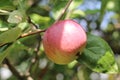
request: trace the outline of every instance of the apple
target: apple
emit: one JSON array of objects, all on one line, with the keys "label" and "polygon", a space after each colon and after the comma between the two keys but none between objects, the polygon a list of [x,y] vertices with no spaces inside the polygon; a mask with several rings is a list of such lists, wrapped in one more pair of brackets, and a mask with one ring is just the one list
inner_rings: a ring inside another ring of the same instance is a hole
[{"label": "apple", "polygon": [[86,34],[86,33],[82,27],[81,26],[81,25],[76,22],[72,20],[63,20],[59,21],[50,26],[45,32],[43,36],[43,46],[46,54],[48,58],[54,62],[54,63],[59,64],[67,64],[76,59],[77,59],[78,55],[77,57],[77,53],[80,51],[81,52],[85,47],[87,39]]}]

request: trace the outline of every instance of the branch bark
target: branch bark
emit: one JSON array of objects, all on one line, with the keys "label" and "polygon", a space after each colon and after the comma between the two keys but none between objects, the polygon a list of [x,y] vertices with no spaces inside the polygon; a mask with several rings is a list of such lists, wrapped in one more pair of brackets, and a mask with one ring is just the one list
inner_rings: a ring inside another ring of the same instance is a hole
[{"label": "branch bark", "polygon": [[[31,21],[30,17],[28,17],[28,22],[33,25],[33,27],[38,31],[34,32],[30,33],[31,34],[27,33],[27,34],[21,36],[21,37],[25,37],[29,35],[36,34],[37,35],[36,39],[37,37],[37,43],[35,48],[34,49],[34,53],[36,53],[32,55],[34,56],[32,57],[30,65],[27,71],[29,71],[27,72],[31,74],[29,75],[34,77],[33,78],[35,77],[36,79],[37,75],[37,74],[33,73],[36,72],[37,73],[38,70],[39,72],[38,68],[39,64],[38,65],[39,61],[39,52],[40,54],[39,50],[41,45],[41,39],[42,41],[41,36],[42,35],[38,34],[47,30],[40,30],[38,26]],[[34,69],[32,68],[37,67]],[[33,76],[34,75],[36,76]]]},{"label": "branch bark", "polygon": [[34,32],[25,33],[21,35],[18,39],[26,37],[32,35],[44,32],[46,31],[46,29],[44,30],[36,29],[36,31]]},{"label": "branch bark", "polygon": [[4,62],[8,67],[13,74],[20,80],[26,80],[26,77],[21,75],[10,62],[6,57],[4,60]]}]

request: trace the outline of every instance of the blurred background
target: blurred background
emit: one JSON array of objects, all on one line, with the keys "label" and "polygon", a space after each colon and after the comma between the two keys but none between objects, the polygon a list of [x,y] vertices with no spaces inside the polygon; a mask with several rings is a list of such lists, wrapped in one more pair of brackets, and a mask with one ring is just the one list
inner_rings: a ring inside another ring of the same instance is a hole
[{"label": "blurred background", "polygon": [[[28,75],[27,80],[120,80],[120,74],[109,74],[97,73],[92,71],[83,65],[82,65],[76,61],[74,61],[67,65],[58,65],[48,60],[48,59],[44,53],[44,51],[41,40],[42,36],[40,37],[38,33],[37,35],[33,35],[17,40],[12,46],[7,57],[0,66],[0,80],[22,80],[22,78],[19,78],[19,74],[22,75]],[[99,36],[106,40],[112,49],[115,55],[116,62],[118,63],[119,69],[120,67],[120,0],[73,0],[71,4],[67,10],[63,15],[61,18],[64,19],[72,19],[76,21],[81,25],[82,25],[86,32],[90,32],[95,35]],[[24,33],[35,29],[33,29],[34,24],[38,26],[36,27],[43,30],[47,28],[57,20],[63,12],[67,3],[68,3],[68,0],[0,0],[0,34],[7,30],[8,30],[16,26],[21,26],[24,30],[23,34]],[[16,68],[17,72],[13,69],[9,69],[8,67],[8,63],[10,63],[11,67],[12,68]],[[31,20],[32,21],[28,21],[28,16]],[[0,50],[0,52],[2,48],[1,46]],[[14,75],[18,73],[18,75]],[[14,16],[17,15],[18,17]]]}]

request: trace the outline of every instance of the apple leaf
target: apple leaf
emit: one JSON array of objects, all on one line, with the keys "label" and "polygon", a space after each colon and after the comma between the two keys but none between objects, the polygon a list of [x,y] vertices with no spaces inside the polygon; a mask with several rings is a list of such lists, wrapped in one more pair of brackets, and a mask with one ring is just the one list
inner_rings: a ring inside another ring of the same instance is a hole
[{"label": "apple leaf", "polygon": [[[3,49],[2,50],[0,49],[0,65],[4,58],[7,56],[7,54],[9,53],[12,47],[12,45],[11,44],[8,44],[8,45],[2,46]],[[1,47],[0,48],[1,48]]]},{"label": "apple leaf", "polygon": [[73,0],[69,7],[70,10],[74,10],[80,6],[83,1],[84,0]]},{"label": "apple leaf", "polygon": [[92,70],[96,72],[105,73],[118,73],[118,67],[115,61],[113,52],[109,46],[106,41],[105,41],[101,38],[100,37],[89,34],[88,33],[87,38],[88,38],[86,47],[81,55],[79,56],[78,61],[83,64],[85,65]]},{"label": "apple leaf", "polygon": [[3,9],[8,10],[13,10],[17,7],[15,7],[12,0],[0,0],[0,9],[1,9],[5,10]]},{"label": "apple leaf", "polygon": [[13,28],[7,31],[0,34],[0,46],[4,45],[5,43],[9,43],[15,41],[20,35],[22,31],[21,28],[17,27],[16,27],[14,28]]},{"label": "apple leaf", "polygon": [[24,11],[20,10],[14,10],[14,11],[10,13],[7,21],[10,23],[18,23],[22,22],[25,17],[24,15]]}]

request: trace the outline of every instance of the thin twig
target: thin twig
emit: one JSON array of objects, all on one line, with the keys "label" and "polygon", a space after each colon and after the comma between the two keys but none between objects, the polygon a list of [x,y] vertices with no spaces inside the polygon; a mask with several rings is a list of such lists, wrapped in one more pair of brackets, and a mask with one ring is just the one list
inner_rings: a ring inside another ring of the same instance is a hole
[{"label": "thin twig", "polygon": [[37,62],[39,59],[39,51],[40,47],[41,37],[38,36],[38,43],[36,45],[35,52],[36,53],[32,55],[36,55],[31,59],[31,64],[28,70],[28,72],[31,72],[32,68]]},{"label": "thin twig", "polygon": [[38,80],[44,80],[41,78],[43,78],[48,70],[48,65],[43,69],[42,69],[40,74],[39,75]]},{"label": "thin twig", "polygon": [[74,0],[69,0],[62,12],[61,14],[55,22],[59,21],[64,15],[68,8],[72,2]]},{"label": "thin twig", "polygon": [[29,23],[33,25],[37,30],[38,28],[38,26],[33,22],[32,21],[30,17],[28,15],[28,21],[27,19],[28,23]]},{"label": "thin twig", "polygon": [[[32,57],[30,66],[29,67],[27,71],[31,74],[30,75],[34,74],[32,70],[34,70],[32,68],[37,65],[38,68],[39,55],[39,51],[41,43],[41,35],[38,33],[46,31],[44,30],[40,30],[38,26],[34,23],[32,21],[29,16],[28,18],[28,22],[33,25],[33,28],[34,26],[37,31],[34,33],[34,32],[29,34],[29,35],[36,34],[37,36],[37,40],[38,38],[37,43],[35,49],[35,54],[32,55],[36,55]],[[34,71],[35,72],[37,68],[38,71],[37,67]],[[24,37],[26,36],[25,34]],[[22,37],[23,37],[23,36],[22,35]],[[32,62],[32,60],[33,60],[33,61]],[[35,73],[35,75],[36,75],[36,74]]]},{"label": "thin twig", "polygon": [[[22,38],[36,34],[41,33],[46,31],[46,29],[42,30],[38,29],[35,30],[37,31],[25,33],[20,36],[17,40],[21,38]],[[11,43],[7,43],[0,45],[0,47],[8,44],[12,43],[14,42],[9,42]]]},{"label": "thin twig", "polygon": [[36,29],[36,31],[35,32],[31,32],[22,34],[19,38],[22,38],[32,35],[44,32],[46,31],[46,29],[44,30]]},{"label": "thin twig", "polygon": [[13,74],[20,80],[26,80],[26,78],[20,74],[10,62],[6,57],[4,60],[4,62],[8,67]]}]

